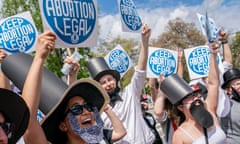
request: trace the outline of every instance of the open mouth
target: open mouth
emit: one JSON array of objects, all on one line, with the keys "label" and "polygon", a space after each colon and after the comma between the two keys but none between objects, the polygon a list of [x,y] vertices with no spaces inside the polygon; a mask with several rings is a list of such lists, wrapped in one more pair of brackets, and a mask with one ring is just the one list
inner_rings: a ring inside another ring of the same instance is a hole
[{"label": "open mouth", "polygon": [[81,122],[81,126],[84,127],[92,126],[93,124],[91,119],[89,118],[85,119],[85,120]]}]

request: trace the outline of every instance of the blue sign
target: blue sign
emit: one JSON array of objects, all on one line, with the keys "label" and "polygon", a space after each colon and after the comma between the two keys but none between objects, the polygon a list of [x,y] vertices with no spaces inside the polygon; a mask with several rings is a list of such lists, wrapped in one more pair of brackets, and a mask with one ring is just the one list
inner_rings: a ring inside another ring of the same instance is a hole
[{"label": "blue sign", "polygon": [[25,52],[32,48],[34,46],[37,36],[37,32],[34,25],[31,22],[24,18],[20,17],[10,17],[3,21],[0,26],[0,46],[3,47],[4,50],[10,53]]},{"label": "blue sign", "polygon": [[142,25],[141,19],[137,14],[136,7],[132,0],[120,0],[120,12],[123,20],[126,25],[129,29],[133,31],[137,31],[140,30],[140,29]]},{"label": "blue sign", "polygon": [[195,73],[199,75],[206,75],[208,74],[209,60],[210,50],[208,48],[204,47],[200,47],[202,46],[198,47],[192,51],[189,55],[188,62],[189,68]]},{"label": "blue sign", "polygon": [[40,123],[41,121],[44,117],[45,116],[42,112],[42,111],[38,109],[37,114],[37,119]]},{"label": "blue sign", "polygon": [[[212,19],[208,18],[208,24],[209,28],[208,28],[211,33],[210,34],[211,38],[217,38],[219,29],[216,25],[214,21]],[[206,16],[205,18],[202,14],[199,19],[200,21],[201,26],[203,30],[206,30],[206,25],[207,27],[206,23],[207,25],[206,20]]]},{"label": "blue sign", "polygon": [[48,24],[51,28],[62,41],[68,44],[79,44],[85,41],[90,37],[94,30],[96,23],[97,17],[97,13],[95,5],[93,0],[76,0],[72,1],[62,0],[43,0],[42,4],[43,8],[43,14]]},{"label": "blue sign", "polygon": [[116,49],[110,52],[112,53],[109,54],[108,61],[110,62],[108,62],[111,68],[118,71],[121,75],[127,71],[129,67],[130,63],[129,57],[128,57],[127,53],[119,49]]},{"label": "blue sign", "polygon": [[161,50],[157,50],[155,51],[150,55],[148,63],[151,71],[156,75],[160,75],[161,74],[167,77],[168,76],[172,74],[176,71],[177,66],[176,65],[176,60],[173,54],[169,51],[162,49]]}]

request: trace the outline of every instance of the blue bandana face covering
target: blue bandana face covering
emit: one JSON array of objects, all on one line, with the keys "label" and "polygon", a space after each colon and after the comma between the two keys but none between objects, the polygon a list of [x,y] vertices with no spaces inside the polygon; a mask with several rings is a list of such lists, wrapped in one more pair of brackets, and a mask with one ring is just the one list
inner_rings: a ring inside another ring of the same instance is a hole
[{"label": "blue bandana face covering", "polygon": [[81,128],[79,123],[76,117],[70,112],[67,114],[68,120],[69,118],[70,124],[72,129],[75,134],[80,136],[85,142],[90,143],[99,143],[102,139],[103,141],[103,124],[104,124],[100,116],[96,107],[94,107],[93,110],[94,114],[94,118],[96,122],[96,125],[85,128]]}]

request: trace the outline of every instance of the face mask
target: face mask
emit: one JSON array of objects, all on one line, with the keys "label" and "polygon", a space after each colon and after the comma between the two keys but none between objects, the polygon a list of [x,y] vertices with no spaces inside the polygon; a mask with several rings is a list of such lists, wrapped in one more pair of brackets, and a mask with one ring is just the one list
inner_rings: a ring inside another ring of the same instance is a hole
[{"label": "face mask", "polygon": [[208,128],[212,126],[213,124],[213,119],[210,113],[206,110],[202,101],[201,100],[197,100],[193,102],[190,107],[190,112],[194,119],[204,128]]},{"label": "face mask", "polygon": [[81,128],[79,123],[76,117],[70,112],[67,116],[70,122],[71,127],[74,133],[82,138],[85,142],[90,143],[99,143],[102,139],[103,141],[103,124],[104,124],[100,116],[96,107],[93,108],[94,116],[95,120],[97,124],[96,125],[85,128]]}]

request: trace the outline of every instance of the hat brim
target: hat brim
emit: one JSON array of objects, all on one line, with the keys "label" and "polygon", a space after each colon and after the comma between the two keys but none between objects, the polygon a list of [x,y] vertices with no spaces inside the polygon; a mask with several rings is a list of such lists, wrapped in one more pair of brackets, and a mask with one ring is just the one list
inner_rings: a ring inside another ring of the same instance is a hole
[{"label": "hat brim", "polygon": [[120,79],[120,73],[118,71],[114,70],[105,70],[97,74],[94,78],[96,81],[99,81],[101,77],[107,74],[109,74],[113,76],[115,78],[116,78],[117,81],[121,80]]},{"label": "hat brim", "polygon": [[238,77],[234,77],[230,79],[229,79],[223,83],[221,87],[222,89],[226,89],[228,86],[230,82],[230,81],[240,78],[240,76],[236,76]]},{"label": "hat brim", "polygon": [[178,100],[179,101],[174,104],[176,106],[183,104],[182,103],[182,101],[192,94],[194,93],[201,92],[201,89],[197,89],[199,90],[194,90],[190,93],[184,96],[180,99]]},{"label": "hat brim", "polygon": [[8,143],[10,144],[14,143],[15,144],[24,133],[27,128],[29,120],[29,116],[30,116],[29,110],[25,102],[20,96],[13,92],[6,89],[4,89],[0,88],[0,112],[3,112],[4,114],[14,126],[12,133],[12,137],[10,138]]},{"label": "hat brim", "polygon": [[62,97],[59,101],[54,107],[46,116],[41,123],[43,129],[48,140],[49,141],[53,144],[57,144],[66,143],[66,134],[63,133],[65,132],[60,131],[59,126],[60,122],[63,118],[64,112],[69,99],[75,96],[80,96],[88,103],[92,105],[97,107],[97,108],[100,114],[101,112],[102,114],[104,106],[108,103],[110,102],[109,97],[106,92],[98,82],[94,80],[87,78],[82,78],[71,85],[65,92]]}]

